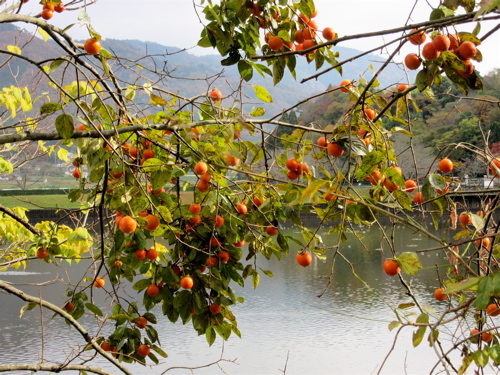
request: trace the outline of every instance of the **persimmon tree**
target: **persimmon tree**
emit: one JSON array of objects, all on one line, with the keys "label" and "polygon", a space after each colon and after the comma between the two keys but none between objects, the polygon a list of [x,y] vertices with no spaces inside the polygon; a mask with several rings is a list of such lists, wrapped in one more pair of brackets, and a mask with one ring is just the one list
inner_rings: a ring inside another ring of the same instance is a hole
[{"label": "persimmon tree", "polygon": [[[287,123],[265,115],[264,108],[246,109],[242,86],[253,86],[255,97],[265,103],[273,103],[267,88],[251,85],[254,73],[270,77],[277,86],[287,70],[295,77],[297,59],[307,59],[319,72],[303,82],[335,70],[341,75],[343,66],[371,51],[343,61],[334,46],[373,34],[341,36],[327,25],[318,25],[314,19],[316,8],[313,0],[202,1],[205,25],[198,45],[218,50],[224,66],[236,65],[241,76],[241,86],[229,93],[208,84],[205,91],[190,99],[164,87],[168,76],[141,63],[117,57],[100,44],[101,36],[90,24],[91,2],[74,0],[62,5],[60,0],[42,0],[38,17],[23,15],[23,2],[10,4],[0,15],[0,23],[28,23],[38,27],[39,35],[60,47],[60,54],[39,62],[23,54],[22,47],[13,43],[0,51],[5,62],[22,61],[38,71],[42,87],[4,87],[0,93],[2,111],[0,170],[6,174],[47,154],[56,154],[62,160],[74,165],[75,188],[67,195],[70,201],[80,203],[83,215],[95,211],[98,221],[89,226],[86,217],[75,228],[49,221],[30,223],[23,208],[0,207],[1,269],[26,267],[27,262],[76,262],[86,258],[92,263],[84,277],[67,291],[67,303],[62,307],[29,295],[16,286],[0,280],[0,288],[27,302],[22,314],[38,306],[54,311],[83,336],[84,346],[99,353],[124,373],[130,373],[124,362],[155,363],[166,354],[158,344],[157,317],[150,311],[158,305],[171,322],[189,323],[211,345],[218,335],[224,339],[240,334],[232,307],[244,300],[235,294],[233,284],[258,286],[261,275],[271,276],[260,256],[281,258],[289,253],[289,241],[300,244],[297,262],[306,268],[314,258],[347,262],[342,245],[355,224],[379,225],[384,236],[384,248],[393,255],[383,265],[388,275],[397,276],[413,302],[393,307],[394,317],[389,329],[414,329],[413,344],[417,347],[425,336],[437,353],[436,368],[462,374],[473,361],[479,367],[499,365],[500,348],[495,320],[500,287],[495,240],[499,228],[494,216],[498,196],[474,214],[461,202],[460,180],[448,176],[460,162],[446,157],[463,148],[489,168],[494,176],[500,174],[500,162],[490,154],[486,133],[484,150],[466,143],[447,144],[432,165],[420,165],[412,143],[412,111],[420,111],[411,94],[416,89],[431,98],[445,76],[466,95],[482,87],[481,77],[474,70],[474,61],[481,61],[480,43],[498,30],[498,2],[448,1],[439,2],[426,21],[372,33],[385,36],[385,43],[372,49],[388,51],[386,60],[370,79],[343,80],[340,86],[328,89],[349,95],[349,107],[336,123],[323,127]],[[435,295],[441,310],[439,315],[422,303],[409,284],[412,276],[422,268],[418,252],[431,251],[446,255],[450,262],[438,270],[440,281]],[[435,241],[435,248],[403,253],[395,247],[392,232],[399,223]],[[83,44],[71,39],[71,28],[62,30],[49,23],[58,11],[72,11],[89,30],[89,39]],[[403,69],[418,70],[415,82],[398,83],[382,89],[376,77],[390,64],[398,64]],[[92,337],[78,321],[86,313],[115,327],[112,335]],[[394,136],[405,137],[414,162],[410,170],[401,170],[394,144]],[[450,242],[438,236],[414,215],[431,215],[435,228],[443,224],[458,231]],[[328,225],[338,242],[329,252],[318,235],[319,227]],[[316,213],[321,222],[318,228],[307,228],[298,214],[303,211]],[[442,342],[438,333],[445,325],[458,323],[461,327],[450,341]],[[52,366],[51,371],[73,370],[106,372],[83,364]],[[279,229],[284,221],[300,228],[303,238],[290,237]],[[15,369],[50,369],[43,364],[0,365],[0,372]],[[395,58],[406,43],[415,45],[414,52],[398,63]],[[129,284],[143,295],[135,301],[122,292]],[[96,293],[107,295],[112,303],[106,308],[95,303]],[[365,195],[353,186],[366,179],[372,184]],[[460,350],[466,353],[461,363],[453,363],[449,353]],[[461,31],[466,24],[476,24],[473,33]],[[76,159],[68,160],[68,146],[76,151]],[[269,131],[269,125],[291,131]],[[381,224],[380,217],[388,218],[391,224]],[[405,175],[418,176],[415,180],[404,179]]]}]

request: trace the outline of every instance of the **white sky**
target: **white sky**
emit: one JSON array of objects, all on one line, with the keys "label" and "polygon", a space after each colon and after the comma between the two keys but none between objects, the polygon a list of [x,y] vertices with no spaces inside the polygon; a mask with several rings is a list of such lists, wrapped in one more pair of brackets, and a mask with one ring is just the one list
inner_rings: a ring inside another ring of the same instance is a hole
[{"label": "white sky", "polygon": [[[153,41],[164,45],[185,48],[195,46],[203,26],[195,12],[192,0],[100,0],[95,4],[87,8],[94,27],[104,38],[125,39],[136,39],[146,41]],[[341,36],[350,35],[389,29],[401,26],[405,24],[415,3],[417,3],[409,24],[427,21],[431,10],[429,3],[435,5],[437,0],[315,0],[319,13],[316,19],[320,29],[330,26]],[[500,68],[500,30],[479,47],[485,60],[481,63],[475,63],[477,70],[484,74],[494,68]],[[63,28],[69,24],[77,22],[77,12],[65,12],[61,14],[55,14],[50,22]],[[377,46],[381,39],[372,38],[345,42],[342,46],[365,50]],[[88,33],[85,28],[76,25],[68,32],[76,39],[88,39]],[[42,6],[35,0],[31,0],[22,11],[39,12]],[[194,48],[191,53],[198,54],[217,53],[212,49]],[[482,24],[482,31],[479,37],[499,22],[495,21],[488,24]],[[396,58],[401,61],[408,52],[417,52],[416,46],[408,46],[403,55]],[[471,32],[475,25],[462,25],[457,30]]]}]

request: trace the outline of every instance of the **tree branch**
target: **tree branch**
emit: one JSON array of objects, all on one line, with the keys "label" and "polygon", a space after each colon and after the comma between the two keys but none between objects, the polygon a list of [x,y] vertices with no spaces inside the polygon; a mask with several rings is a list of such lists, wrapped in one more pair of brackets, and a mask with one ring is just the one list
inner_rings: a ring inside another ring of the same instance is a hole
[{"label": "tree branch", "polygon": [[58,373],[62,371],[70,371],[91,372],[96,374],[105,375],[112,375],[112,373],[106,371],[98,367],[74,364],[66,365],[56,365],[34,364],[9,364],[7,365],[0,365],[0,372],[16,371],[20,371],[24,370],[38,372],[36,371],[41,371]]},{"label": "tree branch", "polygon": [[7,208],[2,205],[0,205],[0,212],[2,212],[6,214],[14,219],[22,225],[32,233],[38,236],[42,236],[43,234],[42,232],[37,229],[28,222],[14,212],[8,208]]},{"label": "tree branch", "polygon": [[118,361],[107,352],[102,349],[97,343],[95,339],[91,338],[88,332],[72,316],[62,309],[51,303],[33,296],[29,295],[7,283],[0,280],[0,288],[11,294],[12,294],[27,302],[32,302],[40,305],[56,313],[66,320],[82,335],[86,342],[90,345],[105,358],[125,374],[132,375],[132,373]]}]

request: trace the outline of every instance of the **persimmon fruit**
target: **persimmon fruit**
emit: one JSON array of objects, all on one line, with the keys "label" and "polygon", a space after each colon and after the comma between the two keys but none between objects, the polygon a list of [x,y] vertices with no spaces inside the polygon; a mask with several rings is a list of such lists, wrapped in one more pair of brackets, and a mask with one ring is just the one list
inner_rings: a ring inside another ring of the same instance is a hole
[{"label": "persimmon fruit", "polygon": [[159,294],[160,290],[158,286],[154,284],[150,284],[147,288],[147,294],[151,296],[155,296]]},{"label": "persimmon fruit", "polygon": [[201,161],[194,166],[194,172],[199,176],[204,174],[208,172],[208,166],[205,162]]},{"label": "persimmon fruit", "polygon": [[487,309],[487,313],[491,316],[496,316],[500,315],[500,310],[499,306],[495,303],[492,303],[488,305],[486,311]]},{"label": "persimmon fruit", "polygon": [[435,50],[440,52],[447,51],[448,51],[451,45],[451,43],[450,38],[446,35],[442,34],[438,34],[432,41],[432,45],[433,44]]},{"label": "persimmon fruit", "polygon": [[194,215],[198,215],[201,211],[201,205],[196,203],[194,203],[190,205],[189,208],[190,213]]},{"label": "persimmon fruit", "polygon": [[157,259],[158,255],[158,251],[154,248],[150,248],[150,249],[146,251],[146,256],[149,260],[153,261]]},{"label": "persimmon fruit", "polygon": [[446,174],[447,173],[451,172],[453,169],[453,162],[449,159],[447,158],[443,158],[438,164],[438,168],[441,172]]},{"label": "persimmon fruit", "polygon": [[419,68],[421,64],[421,61],[418,55],[414,53],[411,53],[405,56],[404,62],[405,66],[410,70],[415,70]]},{"label": "persimmon fruit", "polygon": [[434,298],[439,301],[443,301],[447,299],[447,294],[443,294],[444,290],[443,288],[439,288],[434,291]]},{"label": "persimmon fruit", "polygon": [[472,224],[472,218],[469,213],[464,212],[459,215],[459,220],[461,224],[465,227]]},{"label": "persimmon fruit", "polygon": [[424,30],[413,29],[412,28],[411,33],[415,33],[407,38],[413,45],[420,45],[424,43],[427,37],[427,36]]},{"label": "persimmon fruit", "polygon": [[[295,158],[290,158],[292,159],[288,159],[286,163],[286,167],[290,170],[297,170],[300,164]],[[499,167],[500,165],[500,157],[499,159]]]},{"label": "persimmon fruit", "polygon": [[53,16],[53,10],[47,9],[43,9],[41,13],[41,17],[45,20],[50,20]]},{"label": "persimmon fruit", "polygon": [[65,10],[65,6],[62,2],[58,4],[54,7],[54,9],[57,13],[61,13]]},{"label": "persimmon fruit", "polygon": [[127,216],[123,216],[118,225],[120,230],[124,233],[129,234],[134,232],[137,228],[137,222],[133,217]]},{"label": "persimmon fruit", "polygon": [[409,85],[407,84],[399,84],[397,88],[399,92],[403,92],[407,90],[409,87]]},{"label": "persimmon fruit", "polygon": [[280,50],[283,46],[283,40],[281,37],[277,36],[272,36],[274,37],[269,38],[268,44],[271,50],[276,51]]},{"label": "persimmon fruit", "polygon": [[101,344],[101,347],[103,350],[108,352],[112,350],[112,345],[105,341],[104,340]]},{"label": "persimmon fruit", "polygon": [[238,203],[235,208],[239,215],[244,215],[248,212],[248,208],[247,208],[246,204],[242,203]]},{"label": "persimmon fruit", "polygon": [[334,30],[330,27],[327,27],[323,29],[322,34],[323,38],[328,41],[332,40],[336,38],[336,34]]},{"label": "persimmon fruit", "polygon": [[433,43],[431,42],[428,43],[423,46],[422,51],[422,56],[427,60],[432,60],[436,59],[440,56],[441,52],[436,50]]},{"label": "persimmon fruit", "polygon": [[415,191],[417,186],[417,182],[411,179],[407,179],[405,182],[405,186],[406,192],[411,193]]},{"label": "persimmon fruit", "polygon": [[219,262],[219,257],[209,256],[206,261],[206,265],[211,268],[217,266]]},{"label": "persimmon fruit", "polygon": [[493,177],[499,177],[500,175],[500,157],[498,157],[493,159],[492,159],[489,165],[491,173],[492,173]]},{"label": "persimmon fruit", "polygon": [[84,45],[84,49],[88,54],[93,55],[98,54],[102,47],[100,41],[95,38],[90,38],[88,39],[87,39]]},{"label": "persimmon fruit", "polygon": [[180,283],[181,287],[185,289],[190,289],[193,287],[194,283],[194,281],[192,277],[188,275],[181,278]]},{"label": "persimmon fruit", "polygon": [[214,218],[214,227],[219,228],[223,226],[225,221],[224,218],[219,215],[216,215]]},{"label": "persimmon fruit", "polygon": [[266,233],[270,236],[275,236],[279,232],[277,227],[271,225],[266,227]]},{"label": "persimmon fruit", "polygon": [[144,344],[143,344],[138,347],[137,351],[140,356],[145,357],[149,355],[150,353],[150,349],[148,345]]},{"label": "persimmon fruit", "polygon": [[219,314],[222,310],[222,307],[218,304],[214,302],[214,303],[211,304],[209,308],[211,313],[215,315],[215,314]]},{"label": "persimmon fruit", "polygon": [[69,313],[71,313],[74,309],[74,305],[75,307],[74,303],[70,302],[67,302],[64,307],[64,310]]},{"label": "persimmon fruit", "polygon": [[201,192],[205,192],[209,190],[209,186],[210,186],[208,182],[203,180],[199,180],[197,184],[197,189]]},{"label": "persimmon fruit", "polygon": [[318,138],[317,142],[317,146],[321,148],[326,148],[328,144],[328,139],[325,137],[321,137],[319,138]]},{"label": "persimmon fruit", "polygon": [[222,95],[221,91],[217,89],[212,89],[214,90],[211,90],[209,95],[211,100],[213,101],[217,101],[217,102],[222,100]]},{"label": "persimmon fruit", "polygon": [[157,216],[148,214],[145,218],[148,223],[145,227],[146,230],[152,231],[156,230],[160,225],[160,220]]},{"label": "persimmon fruit", "polygon": [[94,284],[93,284],[95,288],[103,288],[105,284],[105,279],[101,277],[97,277],[94,282]]},{"label": "persimmon fruit", "polygon": [[222,251],[218,253],[217,252],[217,256],[221,261],[223,263],[227,263],[229,261],[230,257],[229,253],[226,251]]},{"label": "persimmon fruit", "polygon": [[390,276],[394,276],[400,273],[401,270],[397,260],[390,258],[392,259],[386,259],[383,265],[383,269],[386,274]]},{"label": "persimmon fruit", "polygon": [[463,59],[470,59],[475,57],[477,53],[477,49],[474,43],[470,41],[463,41],[458,48],[458,52]]},{"label": "persimmon fruit", "polygon": [[337,158],[341,156],[344,152],[344,150],[336,143],[329,143],[327,146],[327,152],[332,156]]},{"label": "persimmon fruit", "polygon": [[362,118],[363,117],[365,119],[374,120],[375,116],[376,118],[376,111],[370,108],[365,108],[363,112]]},{"label": "persimmon fruit", "polygon": [[305,267],[309,266],[312,262],[312,256],[310,252],[308,251],[305,251],[297,253],[296,258],[297,263],[303,267]]},{"label": "persimmon fruit", "polygon": [[339,85],[340,89],[341,92],[345,93],[349,93],[353,86],[352,85],[352,81],[347,79],[342,81],[341,81]]},{"label": "persimmon fruit", "polygon": [[39,259],[44,259],[48,257],[49,256],[49,252],[45,248],[41,247],[37,250],[36,255]]},{"label": "persimmon fruit", "polygon": [[425,201],[424,197],[423,196],[422,192],[417,192],[414,196],[413,200],[415,204],[419,205],[424,203]]},{"label": "persimmon fruit", "polygon": [[144,260],[146,258],[147,254],[146,250],[142,249],[138,249],[135,251],[135,255],[136,259],[140,260]]}]

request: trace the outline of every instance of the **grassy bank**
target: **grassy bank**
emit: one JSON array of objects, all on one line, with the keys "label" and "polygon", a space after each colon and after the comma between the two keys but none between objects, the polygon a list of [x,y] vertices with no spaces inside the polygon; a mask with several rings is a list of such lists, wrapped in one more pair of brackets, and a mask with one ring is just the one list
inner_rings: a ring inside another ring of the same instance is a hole
[{"label": "grassy bank", "polygon": [[8,208],[11,208],[21,206],[31,210],[36,209],[45,209],[72,208],[79,208],[79,203],[77,202],[73,203],[68,200],[67,195],[20,195],[16,196],[0,196],[0,204]]},{"label": "grassy bank", "polygon": [[[37,195],[22,195],[0,196],[0,205],[10,208],[21,206],[31,210],[36,209],[64,209],[79,208],[81,205],[77,202],[70,202],[67,197],[68,196],[63,194],[51,195],[46,195],[41,194]],[[181,200],[185,203],[193,203],[193,192],[181,192]]]}]

